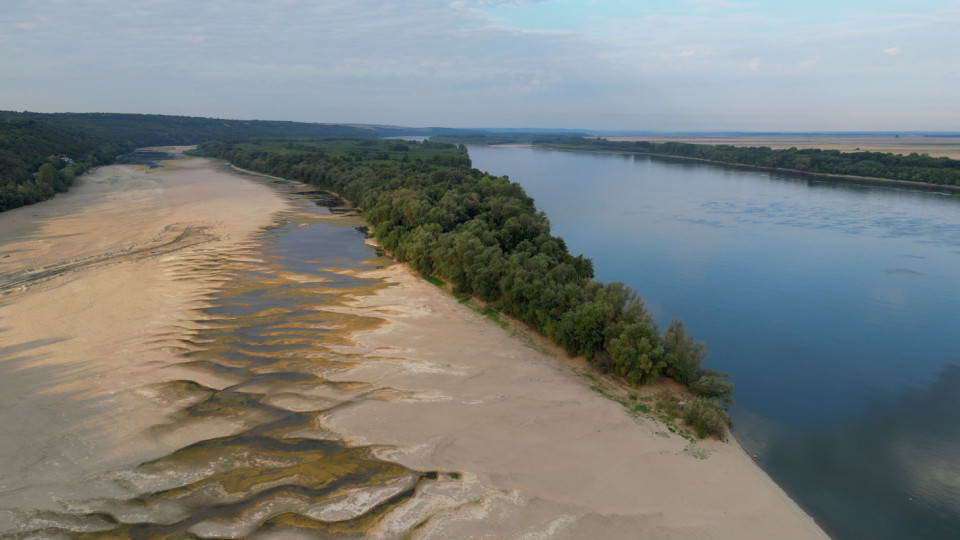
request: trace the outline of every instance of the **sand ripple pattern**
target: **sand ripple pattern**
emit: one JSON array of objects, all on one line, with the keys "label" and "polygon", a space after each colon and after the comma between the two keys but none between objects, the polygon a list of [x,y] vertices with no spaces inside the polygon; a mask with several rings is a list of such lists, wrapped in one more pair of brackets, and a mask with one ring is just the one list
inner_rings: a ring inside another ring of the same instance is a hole
[{"label": "sand ripple pattern", "polygon": [[[388,263],[383,259],[366,260],[373,254],[353,228],[356,220],[338,221],[338,216],[310,203],[284,216],[285,223],[263,233],[262,244],[226,259],[198,248],[192,256],[172,257],[165,263],[177,278],[219,282],[218,291],[192,319],[158,337],[156,345],[177,351],[184,367],[198,376],[145,385],[140,389],[145,398],[170,403],[177,412],[151,430],[160,442],[189,439],[197,441],[163,457],[109,475],[130,497],[63,502],[63,512],[24,512],[11,538],[258,538],[285,534],[294,537],[398,537],[424,526],[432,515],[463,503],[470,484],[456,472],[416,471],[379,457],[391,449],[350,446],[324,426],[329,412],[363,401],[409,398],[392,388],[337,377],[364,358],[350,351],[350,334],[382,325],[382,319],[336,312],[336,307],[385,285],[377,280],[358,278],[356,271]],[[68,271],[77,265],[89,266],[128,257],[155,255],[203,240],[203,230],[187,229],[157,244],[29,274],[1,286],[8,288]],[[465,500],[482,498],[478,491]]]},{"label": "sand ripple pattern", "polygon": [[168,226],[149,242],[126,249],[106,252],[80,259],[68,261],[40,268],[26,270],[14,273],[0,275],[0,295],[19,289],[23,289],[41,281],[85,269],[110,264],[137,260],[159,256],[206,243],[216,238],[206,226],[189,224]]}]

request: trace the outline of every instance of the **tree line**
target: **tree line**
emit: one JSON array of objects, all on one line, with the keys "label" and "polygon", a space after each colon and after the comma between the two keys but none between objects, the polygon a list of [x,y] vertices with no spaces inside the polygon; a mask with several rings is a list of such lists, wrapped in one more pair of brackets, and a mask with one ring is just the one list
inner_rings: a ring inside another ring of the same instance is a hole
[{"label": "tree line", "polygon": [[797,171],[819,174],[844,175],[938,185],[960,186],[960,160],[914,153],[908,155],[865,151],[843,152],[836,150],[808,149],[773,149],[769,147],[742,147],[727,145],[711,145],[677,142],[623,141],[611,141],[601,138],[585,138],[581,136],[549,136],[512,134],[504,136],[493,134],[446,134],[433,139],[472,144],[499,144],[523,142],[552,148],[570,150],[623,152],[698,159],[730,164]]},{"label": "tree line", "polygon": [[719,401],[728,398],[733,387],[724,374],[703,369],[704,344],[695,340],[680,320],[672,320],[665,330],[659,328],[637,292],[622,283],[601,283],[594,280],[592,260],[570,254],[563,240],[551,234],[549,221],[519,184],[472,168],[465,146],[431,142],[416,143],[391,140],[264,140],[244,142],[214,141],[199,146],[197,154],[224,159],[242,168],[304,182],[338,194],[363,211],[375,238],[400,261],[409,263],[416,271],[448,281],[457,295],[471,295],[534,328],[573,355],[584,355],[592,364],[636,386],[667,376],[691,388],[699,397],[690,409],[697,412],[691,422],[703,433],[722,432],[728,419]]},{"label": "tree line", "polygon": [[128,153],[139,147],[181,145],[191,145],[216,139],[240,139],[254,137],[383,137],[406,133],[427,135],[449,130],[434,128],[421,129],[274,121],[240,120],[179,116],[107,113],[45,113],[0,111],[0,211],[45,200],[68,189],[76,176],[95,166],[113,163],[119,155]]},{"label": "tree line", "polygon": [[107,142],[99,144],[84,142],[33,120],[6,119],[0,118],[0,211],[48,199],[56,193],[66,191],[77,176],[94,166],[112,162],[116,155],[133,149]]}]

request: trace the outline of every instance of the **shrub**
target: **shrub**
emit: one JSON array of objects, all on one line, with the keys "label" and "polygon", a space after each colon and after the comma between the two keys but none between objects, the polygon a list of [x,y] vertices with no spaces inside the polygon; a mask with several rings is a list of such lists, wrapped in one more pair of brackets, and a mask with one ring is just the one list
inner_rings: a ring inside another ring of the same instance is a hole
[{"label": "shrub", "polygon": [[699,397],[708,398],[721,399],[726,402],[732,402],[730,396],[733,391],[733,384],[726,379],[729,375],[719,372],[709,372],[701,376],[690,385],[690,390]]},{"label": "shrub", "polygon": [[716,399],[696,397],[685,405],[683,415],[684,421],[697,432],[698,437],[703,437],[715,435],[722,435],[730,423],[726,412]]}]

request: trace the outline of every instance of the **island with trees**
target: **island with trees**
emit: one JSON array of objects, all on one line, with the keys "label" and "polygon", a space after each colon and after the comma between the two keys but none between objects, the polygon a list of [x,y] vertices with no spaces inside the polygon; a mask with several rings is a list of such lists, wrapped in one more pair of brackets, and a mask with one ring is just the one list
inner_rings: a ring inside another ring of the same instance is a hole
[{"label": "island with trees", "polygon": [[526,324],[564,348],[571,355],[584,355],[597,369],[614,374],[630,385],[642,385],[665,375],[688,387],[697,395],[685,407],[685,419],[701,436],[722,433],[729,422],[723,404],[734,388],[725,374],[703,368],[704,349],[677,319],[661,330],[637,293],[625,284],[595,282],[591,259],[570,254],[563,240],[551,234],[549,221],[518,183],[472,168],[465,146],[425,141],[421,143],[398,140],[354,139],[301,140],[262,139],[243,142],[217,141],[201,144],[194,154],[223,159],[239,167],[266,174],[304,182],[335,193],[362,210],[376,240],[396,258],[421,273],[450,283],[455,294],[473,296],[487,305]]}]

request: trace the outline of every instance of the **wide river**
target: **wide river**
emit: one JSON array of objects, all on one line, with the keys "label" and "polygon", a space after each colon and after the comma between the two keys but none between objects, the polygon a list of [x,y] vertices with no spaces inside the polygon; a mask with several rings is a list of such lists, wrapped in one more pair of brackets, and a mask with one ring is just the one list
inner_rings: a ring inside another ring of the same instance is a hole
[{"label": "wide river", "polygon": [[554,234],[564,237],[571,252],[592,257],[599,281],[621,281],[638,290],[662,326],[679,317],[710,351],[706,366],[733,374],[736,404],[730,408],[734,434],[757,462],[835,538],[956,538],[960,531],[960,389],[960,294],[960,194],[851,184],[810,176],[768,172],[644,156],[577,153],[519,148],[469,147],[474,167],[518,181],[550,218]]}]

